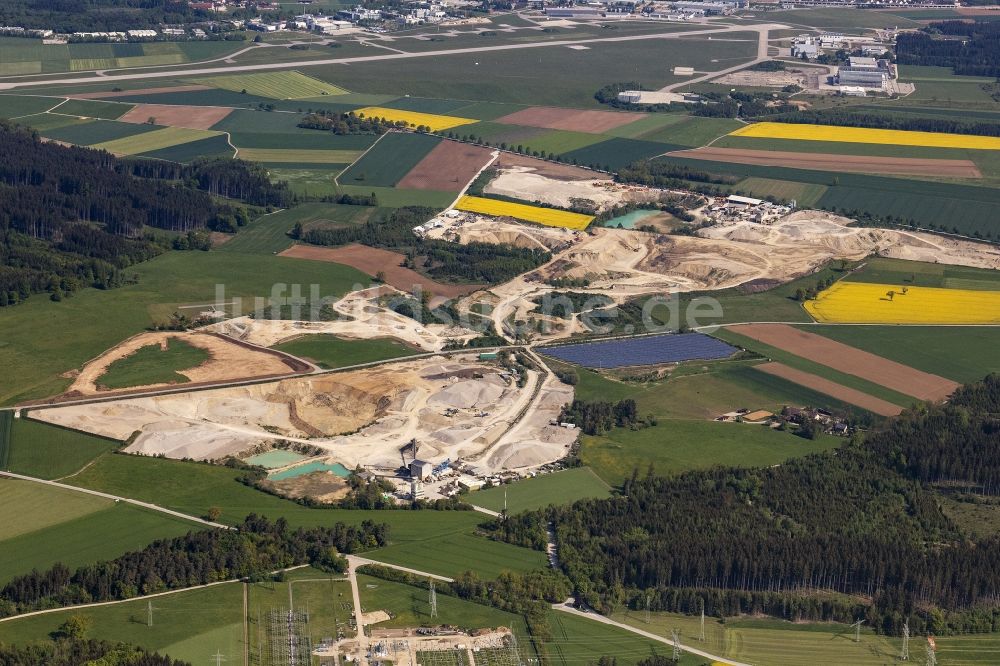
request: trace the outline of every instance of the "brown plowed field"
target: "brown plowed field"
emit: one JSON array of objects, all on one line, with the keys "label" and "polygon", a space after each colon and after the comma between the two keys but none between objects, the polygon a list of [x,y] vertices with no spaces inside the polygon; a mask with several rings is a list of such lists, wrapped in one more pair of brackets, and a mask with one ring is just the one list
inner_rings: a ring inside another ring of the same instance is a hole
[{"label": "brown plowed field", "polygon": [[775,150],[751,150],[740,148],[716,148],[710,147],[691,150],[678,150],[667,154],[676,157],[685,157],[698,160],[711,160],[736,164],[758,164],[762,166],[779,166],[797,169],[818,169],[824,171],[846,171],[856,173],[890,173],[908,176],[952,176],[956,178],[983,178],[975,163],[970,160],[944,160],[915,157],[878,157],[855,155],[837,155],[830,153],[799,153]]},{"label": "brown plowed field", "polygon": [[430,190],[449,192],[460,192],[491,159],[492,151],[485,148],[454,141],[445,140],[440,142],[397,183],[396,188],[407,189]]},{"label": "brown plowed field", "polygon": [[898,392],[924,400],[943,400],[960,386],[956,382],[936,375],[924,372],[836,341],[783,324],[749,324],[730,327],[732,331],[846,373],[856,376]]},{"label": "brown plowed field", "polygon": [[741,164],[862,173],[886,173],[909,175],[948,176],[963,178],[982,178],[981,173],[975,163],[970,160],[863,156],[817,153],[808,153],[711,147],[670,152],[670,156]]},{"label": "brown plowed field", "polygon": [[68,94],[68,98],[79,99],[102,99],[140,95],[207,90],[214,89],[208,86],[194,84],[189,85],[130,90],[112,91],[104,91]]},{"label": "brown plowed field", "polygon": [[576,110],[552,107],[531,107],[499,118],[494,122],[506,124],[590,133],[601,133],[630,123],[645,117],[647,114],[590,110]]},{"label": "brown plowed field", "polygon": [[895,416],[902,412],[902,408],[894,404],[854,389],[850,388],[813,374],[799,370],[777,362],[771,362],[753,366],[758,370],[781,378],[830,396],[847,403],[854,405],[883,416]]},{"label": "brown plowed field", "polygon": [[410,269],[400,266],[406,256],[396,252],[355,244],[335,248],[304,245],[296,244],[280,253],[280,256],[338,263],[353,267],[372,276],[381,271],[385,274],[386,282],[396,288],[406,292],[413,292],[415,286],[436,295],[451,298],[468,294],[480,289],[483,285],[457,285],[438,283]]},{"label": "brown plowed field", "polygon": [[151,118],[155,119],[155,125],[189,128],[194,129],[208,129],[232,113],[233,109],[224,107],[212,107],[182,106],[150,104],[139,104],[117,120],[137,124],[145,123]]}]

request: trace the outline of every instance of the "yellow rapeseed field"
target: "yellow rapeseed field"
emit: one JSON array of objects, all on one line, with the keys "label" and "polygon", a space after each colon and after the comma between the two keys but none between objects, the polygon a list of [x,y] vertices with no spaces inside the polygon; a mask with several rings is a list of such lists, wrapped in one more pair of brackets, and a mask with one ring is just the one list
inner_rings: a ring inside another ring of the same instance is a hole
[{"label": "yellow rapeseed field", "polygon": [[1000,150],[1000,137],[978,136],[929,132],[879,129],[772,122],[758,122],[736,130],[729,135],[753,138],[789,139],[797,140],[878,144],[943,148],[958,148],[988,150]]},{"label": "yellow rapeseed field", "polygon": [[581,214],[560,210],[466,195],[461,198],[455,207],[460,210],[500,217],[510,217],[549,226],[561,227],[576,230],[584,230],[591,222],[594,217]]},{"label": "yellow rapeseed field", "polygon": [[414,127],[422,125],[429,127],[431,131],[438,131],[455,127],[479,122],[478,120],[466,118],[443,115],[423,113],[382,107],[366,107],[353,111],[357,115],[363,115],[367,117],[375,117],[394,122],[404,122]]},{"label": "yellow rapeseed field", "polygon": [[901,285],[859,283],[842,281],[823,291],[816,298],[805,303],[806,310],[819,322],[839,323],[936,324],[1000,324],[1000,291],[986,291],[921,287],[907,287],[905,294]]}]

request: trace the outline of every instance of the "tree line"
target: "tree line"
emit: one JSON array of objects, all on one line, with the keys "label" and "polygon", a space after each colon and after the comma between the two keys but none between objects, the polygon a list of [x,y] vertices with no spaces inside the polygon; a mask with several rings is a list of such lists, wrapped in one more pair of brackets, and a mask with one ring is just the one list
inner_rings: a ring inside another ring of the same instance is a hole
[{"label": "tree line", "polygon": [[73,571],[60,562],[42,573],[36,570],[10,580],[0,591],[0,616],[8,616],[32,610],[85,603],[117,600],[236,578],[254,578],[278,569],[308,563],[325,568],[340,568],[338,554],[385,546],[388,542],[388,525],[365,520],[358,526],[337,523],[329,527],[291,529],[283,517],[273,522],[256,514],[251,514],[233,530],[207,530],[192,532],[180,537],[156,541],[140,551],[127,553],[115,559],[82,566]]},{"label": "tree line", "polygon": [[773,116],[768,119],[776,122],[857,127],[868,128],[991,136],[1000,136],[1000,123],[992,122],[985,122],[948,117],[912,117],[908,114],[842,109],[822,109],[797,111]]},{"label": "tree line", "polygon": [[320,109],[308,113],[297,125],[302,128],[330,131],[338,135],[353,135],[366,134],[381,135],[393,129],[408,129],[407,123],[400,121],[390,121],[380,117],[359,115],[352,111],[348,112],[339,112]]},{"label": "tree line", "polygon": [[117,643],[60,635],[51,641],[20,646],[10,645],[0,645],[0,666],[78,666],[82,665],[105,666],[193,666],[188,662],[184,662],[125,643]]},{"label": "tree line", "polygon": [[966,533],[943,512],[936,482],[972,482],[987,492],[995,492],[995,472],[1000,469],[1000,376],[992,375],[957,392],[948,405],[921,405],[863,437],[857,436],[834,451],[794,459],[769,469],[720,468],[665,477],[635,472],[623,485],[621,496],[525,513],[493,524],[496,537],[527,547],[544,548],[546,526],[553,523],[559,545],[560,567],[573,584],[575,597],[605,612],[624,607],[644,608],[648,592],[652,609],[695,614],[704,603],[706,613],[720,617],[760,613],[791,620],[853,622],[862,617],[880,632],[898,635],[907,620],[913,632],[941,634],[1000,630],[1000,535],[977,536]]},{"label": "tree line", "polygon": [[[19,26],[29,28],[50,28],[58,32],[97,31],[123,31],[132,29],[157,28],[164,24],[173,25],[215,21],[218,17],[211,12],[193,7],[185,0],[5,0],[0,6],[0,25]],[[253,18],[254,14],[248,9],[234,7],[226,14],[235,18]]]},{"label": "tree line", "polygon": [[957,75],[1000,77],[1000,26],[990,21],[978,21],[970,22],[957,20],[932,23],[920,32],[904,32],[897,36],[896,56],[897,64],[946,67],[952,68]]}]

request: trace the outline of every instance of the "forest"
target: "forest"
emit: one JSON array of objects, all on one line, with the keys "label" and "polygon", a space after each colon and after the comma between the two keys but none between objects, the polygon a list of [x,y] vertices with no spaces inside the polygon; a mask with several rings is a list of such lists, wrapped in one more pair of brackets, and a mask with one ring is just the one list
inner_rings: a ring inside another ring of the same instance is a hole
[{"label": "forest", "polygon": [[125,554],[114,560],[83,566],[74,571],[59,563],[44,572],[33,571],[10,581],[0,591],[0,618],[36,609],[104,601],[120,600],[167,590],[184,588],[229,579],[258,577],[279,569],[306,563],[325,568],[338,568],[339,553],[349,553],[388,545],[388,525],[364,521],[357,527],[338,522],[330,527],[290,529],[283,517],[273,522],[252,513],[234,530],[208,530],[192,532],[177,538],[156,541],[142,550]]},{"label": "forest", "polygon": [[996,473],[1000,468],[1000,376],[993,375],[959,390],[947,405],[921,405],[865,436],[857,436],[834,451],[791,460],[768,469],[719,468],[667,477],[633,472],[618,497],[515,515],[492,526],[498,538],[536,549],[545,543],[545,527],[551,520],[558,536],[561,569],[573,583],[575,597],[604,612],[643,605],[648,590],[652,609],[696,614],[703,603],[707,614],[720,617],[760,613],[791,620],[853,622],[862,617],[879,632],[898,635],[907,620],[912,632],[941,634],[1000,630],[1000,535],[974,537],[962,532],[943,512],[935,483],[970,483],[984,492],[997,493]]},{"label": "forest", "polygon": [[369,220],[364,225],[330,229],[309,229],[301,234],[301,240],[309,244],[338,246],[354,243],[400,251],[406,255],[405,265],[439,280],[494,283],[503,282],[540,266],[551,258],[550,254],[541,250],[517,248],[508,244],[473,243],[462,245],[443,241],[418,238],[411,230],[434,216],[436,210],[423,207],[405,207],[396,210],[384,217]]},{"label": "forest", "polygon": [[0,121],[0,152],[6,157],[0,164],[0,307],[19,303],[34,293],[49,292],[54,300],[83,287],[112,288],[126,283],[121,271],[176,245],[164,235],[149,234],[149,229],[186,233],[208,229],[231,232],[250,221],[244,203],[259,206],[285,206],[293,200],[285,184],[272,185],[260,166],[236,160],[213,160],[181,165],[164,161],[122,160],[102,151],[44,143],[32,131]]},{"label": "forest", "polygon": [[0,645],[0,666],[79,666],[84,663],[102,666],[191,666],[190,662],[183,662],[127,644],[85,639],[73,636],[60,635],[50,642],[16,646]]},{"label": "forest", "polygon": [[395,122],[386,120],[379,117],[366,117],[357,115],[353,112],[341,112],[322,110],[310,111],[298,124],[299,127],[310,129],[326,130],[338,135],[347,135],[366,134],[381,135],[393,129],[408,127],[406,123],[401,121]]},{"label": "forest", "polygon": [[1000,25],[989,21],[947,21],[930,24],[920,32],[902,32],[897,39],[897,64],[948,67],[953,68],[954,73],[959,75],[1000,77]]}]

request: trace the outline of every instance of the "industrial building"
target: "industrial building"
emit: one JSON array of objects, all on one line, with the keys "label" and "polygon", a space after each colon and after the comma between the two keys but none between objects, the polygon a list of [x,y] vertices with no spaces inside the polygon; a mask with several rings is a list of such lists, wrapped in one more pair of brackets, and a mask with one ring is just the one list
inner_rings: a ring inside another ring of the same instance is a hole
[{"label": "industrial building", "polygon": [[409,470],[411,478],[416,479],[424,479],[432,475],[435,466],[429,462],[421,460],[413,460],[409,465]]},{"label": "industrial building", "polygon": [[848,87],[884,90],[893,77],[887,60],[877,60],[871,57],[850,57],[849,65],[840,67],[836,79],[838,85]]}]

